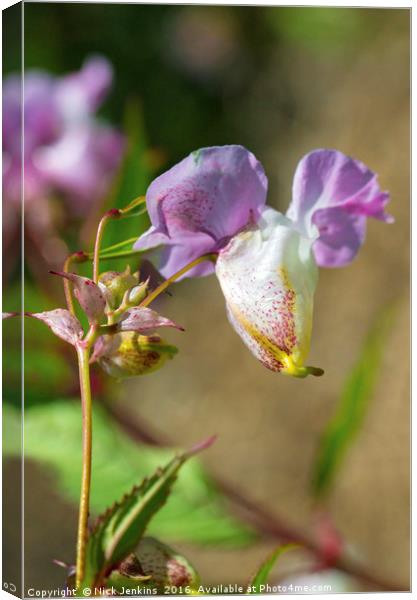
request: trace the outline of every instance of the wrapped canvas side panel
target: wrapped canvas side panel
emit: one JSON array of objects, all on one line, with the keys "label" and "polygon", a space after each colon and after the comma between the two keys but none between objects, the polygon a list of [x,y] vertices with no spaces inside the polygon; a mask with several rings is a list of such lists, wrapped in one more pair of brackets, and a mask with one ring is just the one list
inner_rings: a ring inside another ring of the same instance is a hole
[{"label": "wrapped canvas side panel", "polygon": [[[11,131],[22,131],[22,112],[16,109],[16,100],[6,96],[10,94],[19,98],[22,92],[21,86],[22,66],[22,25],[23,3],[18,3],[2,11],[3,81],[5,73],[13,73],[13,86],[3,90],[3,158],[2,203],[2,256],[3,290],[2,294],[3,312],[22,312],[22,196],[21,183],[22,179],[20,154],[22,146],[21,136],[11,135]],[[3,388],[3,478],[2,482],[3,492],[2,510],[3,514],[3,568],[2,589],[16,596],[22,596],[22,535],[23,531],[22,512],[23,467],[22,444],[22,422],[23,408],[22,385],[22,318],[18,316],[3,321],[2,341],[3,355],[2,366]]]}]

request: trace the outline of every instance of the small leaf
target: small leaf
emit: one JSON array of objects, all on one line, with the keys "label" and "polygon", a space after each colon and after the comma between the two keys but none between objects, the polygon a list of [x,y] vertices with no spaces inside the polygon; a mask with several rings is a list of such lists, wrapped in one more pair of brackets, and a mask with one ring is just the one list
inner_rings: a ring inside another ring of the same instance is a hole
[{"label": "small leaf", "polygon": [[255,593],[264,593],[265,589],[262,588],[267,582],[271,571],[280,556],[288,551],[300,547],[296,544],[288,544],[279,547],[263,562],[255,574],[251,579],[247,587],[247,592],[252,594]]},{"label": "small leaf", "polygon": [[136,307],[128,310],[123,318],[119,323],[118,329],[121,331],[133,331],[141,333],[161,327],[172,327],[183,331],[184,329],[169,319],[162,316],[152,309],[146,308]]},{"label": "small leaf", "polygon": [[386,309],[379,315],[368,334],[357,362],[352,369],[344,385],[339,403],[335,414],[328,424],[322,435],[313,470],[312,488],[314,496],[320,497],[328,490],[344,455],[349,445],[362,424],[373,393],[382,357],[386,337],[391,325],[392,315],[392,309]]},{"label": "small leaf", "polygon": [[[99,517],[89,536],[86,553],[86,571],[81,587],[92,587],[102,583],[103,577],[118,563],[135,549],[152,517],[165,504],[180,468],[189,458],[195,454],[195,450],[177,456],[173,459],[163,468],[159,468],[149,479],[145,479],[140,486],[136,487],[120,501],[116,503]],[[208,446],[203,445],[202,449]]]},{"label": "small leaf", "polygon": [[69,280],[74,286],[74,293],[81,307],[86,314],[90,323],[94,323],[98,321],[103,317],[106,304],[106,301],[100,288],[90,279],[73,273],[59,272],[51,271],[52,274],[60,276]]},{"label": "small leaf", "polygon": [[80,323],[77,318],[72,315],[67,309],[56,309],[55,310],[36,313],[26,313],[26,315],[42,321],[51,329],[54,334],[71,344],[74,345],[83,337],[84,333]]}]

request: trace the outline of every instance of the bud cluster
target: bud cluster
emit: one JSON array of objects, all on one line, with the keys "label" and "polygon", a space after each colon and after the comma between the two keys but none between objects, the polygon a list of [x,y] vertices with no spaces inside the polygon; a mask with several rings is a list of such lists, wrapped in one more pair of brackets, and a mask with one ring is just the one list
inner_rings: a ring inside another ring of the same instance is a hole
[{"label": "bud cluster", "polygon": [[[141,282],[139,272],[132,273],[129,264],[123,272],[111,271],[102,273],[99,278],[98,285],[106,301],[105,311],[109,325],[117,324],[115,333],[102,336],[96,343],[96,347],[93,356],[106,373],[116,378],[123,378],[141,375],[155,371],[161,367],[177,353],[177,347],[166,343],[159,335],[152,333],[147,335],[147,329],[162,325],[175,326],[172,322],[164,319],[149,309],[143,308],[140,313],[138,306],[145,298],[148,292],[149,280]],[[137,323],[128,325],[137,316]],[[145,322],[150,316],[150,323]]]},{"label": "bud cluster", "polygon": [[138,305],[146,296],[148,288],[148,281],[140,283],[138,271],[132,275],[129,264],[123,272],[109,271],[100,275],[98,284],[106,300],[107,308],[107,312],[124,309]]},{"label": "bud cluster", "polygon": [[[158,369],[177,353],[177,348],[165,342],[154,330],[160,327],[182,328],[143,304],[148,294],[149,280],[141,281],[139,272],[132,273],[129,266],[123,272],[109,271],[102,274],[96,283],[91,279],[67,271],[50,273],[64,278],[67,286],[71,285],[75,296],[89,323],[89,330],[86,336],[80,322],[75,315],[75,310],[59,309],[37,313],[27,313],[27,315],[41,320],[59,337],[77,348],[92,349],[90,363],[96,362],[110,375],[117,378],[131,377],[152,372]],[[5,314],[3,318],[9,318],[15,314]]]}]

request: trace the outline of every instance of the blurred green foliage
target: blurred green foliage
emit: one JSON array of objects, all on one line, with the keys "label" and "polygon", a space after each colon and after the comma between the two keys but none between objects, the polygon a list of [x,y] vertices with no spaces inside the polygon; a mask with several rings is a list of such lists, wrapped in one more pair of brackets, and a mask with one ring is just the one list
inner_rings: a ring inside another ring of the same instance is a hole
[{"label": "blurred green foliage", "polygon": [[[167,162],[173,163],[197,147],[238,142],[251,147],[253,143],[249,133],[234,116],[243,98],[247,96],[271,55],[278,53],[293,42],[312,51],[326,54],[326,59],[331,61],[335,51],[354,52],[360,42],[373,36],[384,20],[384,11],[342,8],[315,8],[155,5],[51,3],[36,2],[25,4],[25,68],[43,68],[59,74],[77,69],[89,53],[102,53],[110,59],[115,69],[115,82],[111,93],[102,110],[103,116],[122,126],[126,100],[140,98],[151,147],[162,148]],[[282,102],[278,109],[289,115],[294,113],[293,99],[287,88],[286,75],[284,69],[275,73],[282,89]],[[5,71],[15,68],[11,50],[5,57]]]},{"label": "blurred green foliage", "polygon": [[[248,543],[255,538],[250,529],[242,524],[228,512],[221,497],[207,475],[200,461],[195,459],[185,465],[168,504],[155,518],[149,528],[149,533],[168,541],[189,541],[198,543],[237,546]],[[161,449],[138,445],[129,440],[107,417],[103,410],[96,406],[94,411],[93,464],[91,505],[93,513],[99,514],[145,477],[153,472],[172,457],[172,449]],[[52,468],[60,490],[74,502],[78,502],[81,472],[81,410],[79,400],[68,399],[34,407],[25,414],[24,424],[25,456]],[[17,454],[20,450],[13,434],[19,424],[20,412],[12,407],[5,407],[4,417],[10,425],[5,432],[4,451],[7,455]]]},{"label": "blurred green foliage", "polygon": [[[149,146],[145,130],[143,116],[139,99],[130,99],[126,107],[124,121],[124,130],[126,134],[126,141],[127,147],[125,157],[121,167],[120,172],[114,187],[114,193],[110,195],[110,200],[105,208],[124,208],[131,200],[144,193],[152,179],[153,171],[149,155]],[[138,237],[149,225],[149,218],[145,213],[143,216],[130,218],[119,221],[109,222],[103,238],[102,248],[107,247],[133,237]],[[138,262],[137,257],[129,260],[124,259],[116,261],[101,261],[101,271],[112,270],[124,271],[127,264],[131,264],[132,271],[135,271]],[[90,244],[93,245],[93,238]]]},{"label": "blurred green foliage", "polygon": [[[71,391],[75,381],[77,386],[77,377],[74,360],[67,360],[73,357],[73,349],[51,334],[50,330],[35,319],[25,318],[24,323],[24,332],[25,339],[24,362],[25,407],[29,408],[34,404],[41,402],[48,402],[67,391]],[[21,402],[22,343],[21,332],[21,321],[19,317],[3,321],[3,333],[7,346],[7,351],[3,353],[3,370],[5,375],[3,381],[3,401],[20,406]],[[36,312],[55,308],[54,301],[42,292],[29,283],[25,284],[25,309]],[[20,303],[20,285],[16,284],[8,289],[3,301],[3,310],[8,311],[16,310]]]},{"label": "blurred green foliage", "polygon": [[291,42],[303,45],[314,51],[320,52],[346,50],[352,50],[357,42],[362,38],[370,33],[369,25],[374,28],[375,24],[373,20],[368,23],[363,12],[354,8],[342,8],[314,7],[295,11],[291,8],[281,8],[275,14],[275,18],[271,20],[271,25],[276,31],[279,36]]},{"label": "blurred green foliage", "polygon": [[328,491],[335,477],[347,450],[361,426],[367,413],[369,404],[373,397],[374,387],[377,381],[378,375],[388,333],[392,327],[393,313],[393,307],[388,307],[378,315],[366,338],[356,363],[349,373],[341,393],[340,399],[335,412],[322,434],[315,462],[313,466],[312,490],[315,497],[320,498]]}]

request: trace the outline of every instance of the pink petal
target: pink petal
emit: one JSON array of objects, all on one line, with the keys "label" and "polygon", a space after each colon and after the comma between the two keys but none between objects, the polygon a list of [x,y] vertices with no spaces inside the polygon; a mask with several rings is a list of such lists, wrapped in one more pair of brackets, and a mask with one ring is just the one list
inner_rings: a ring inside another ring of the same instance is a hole
[{"label": "pink petal", "polygon": [[389,223],[393,223],[393,217],[385,212],[385,207],[390,198],[388,193],[381,191],[376,174],[361,162],[334,150],[320,149],[311,152],[302,158],[298,164],[294,177],[292,201],[286,215],[294,221],[303,233],[317,238],[312,250],[319,267],[342,267],[350,263],[356,256],[365,239],[367,219],[371,217]]},{"label": "pink petal", "polygon": [[71,273],[59,272],[51,271],[51,273],[65,278],[72,282],[74,286],[74,293],[80,305],[86,314],[90,323],[98,322],[104,314],[104,310],[106,305],[106,301],[100,289],[91,279]]},{"label": "pink petal", "polygon": [[56,335],[65,341],[73,345],[74,345],[83,338],[84,332],[77,318],[72,315],[67,309],[55,309],[55,310],[36,313],[26,313],[28,316],[33,317],[44,322],[52,331]]},{"label": "pink petal", "polygon": [[154,310],[147,308],[136,307],[128,310],[125,317],[119,324],[119,331],[128,331],[145,332],[160,327],[172,327],[183,331],[183,328],[172,321],[160,315]]},{"label": "pink petal", "polygon": [[[252,153],[238,145],[203,148],[191,154],[152,182],[146,193],[146,202],[152,226],[134,243],[134,249],[147,250],[163,245],[164,248],[158,268],[166,278],[185,265],[183,257],[192,260],[208,252],[214,252],[225,246],[230,238],[237,233],[250,222],[258,220],[266,201],[267,179],[262,166]],[[188,272],[185,276],[199,276],[214,272],[212,264],[207,263]]]}]

